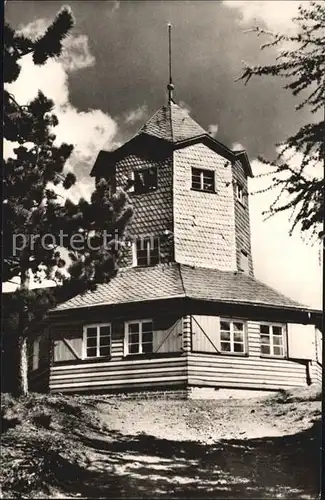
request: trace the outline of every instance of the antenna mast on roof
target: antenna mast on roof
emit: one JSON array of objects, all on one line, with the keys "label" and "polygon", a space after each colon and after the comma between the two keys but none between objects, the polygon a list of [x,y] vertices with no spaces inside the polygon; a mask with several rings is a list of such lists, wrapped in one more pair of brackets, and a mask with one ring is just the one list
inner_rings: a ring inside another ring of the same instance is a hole
[{"label": "antenna mast on roof", "polygon": [[168,23],[168,32],[169,52],[169,82],[167,86],[168,94],[168,103],[174,102],[173,99],[173,94],[174,86],[172,80],[172,72],[171,43],[171,30],[172,26],[171,23]]}]

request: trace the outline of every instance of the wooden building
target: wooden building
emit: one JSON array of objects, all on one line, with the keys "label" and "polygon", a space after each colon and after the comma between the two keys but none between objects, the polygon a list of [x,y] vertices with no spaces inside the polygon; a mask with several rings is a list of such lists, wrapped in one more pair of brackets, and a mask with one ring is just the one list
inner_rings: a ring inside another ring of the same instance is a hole
[{"label": "wooden building", "polygon": [[[170,99],[147,122],[131,140],[114,151],[100,151],[91,173],[97,180],[103,177],[109,179],[113,192],[132,180],[131,200],[134,208],[134,215],[128,230],[129,245],[125,249],[121,268],[108,285],[99,285],[96,291],[75,297],[51,311],[46,331],[40,339],[35,338],[32,375],[52,392],[95,392],[166,391],[191,393],[193,388],[263,390],[275,390],[304,386],[321,381],[321,312],[309,309],[255,279],[251,248],[249,205],[247,178],[253,175],[246,151],[232,151],[212,137],[190,117],[187,111]],[[303,350],[298,346],[300,338],[305,338]]]}]

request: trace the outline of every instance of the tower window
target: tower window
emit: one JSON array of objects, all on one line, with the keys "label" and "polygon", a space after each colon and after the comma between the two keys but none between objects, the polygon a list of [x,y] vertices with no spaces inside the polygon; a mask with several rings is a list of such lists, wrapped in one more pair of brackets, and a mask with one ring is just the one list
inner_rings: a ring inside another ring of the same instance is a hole
[{"label": "tower window", "polygon": [[140,194],[152,191],[157,189],[158,184],[157,167],[151,167],[145,169],[137,170],[132,172],[133,189],[129,190],[136,194]]},{"label": "tower window", "polygon": [[211,170],[192,168],[192,189],[201,191],[210,192],[215,192],[215,172]]},{"label": "tower window", "polygon": [[249,274],[249,261],[247,252],[243,251],[241,251],[240,258],[240,271],[245,272],[243,273]]},{"label": "tower window", "polygon": [[160,244],[159,237],[149,237],[145,238],[139,238],[136,242],[134,246],[134,265],[143,267],[146,266],[152,266],[158,264],[160,261]]},{"label": "tower window", "polygon": [[235,185],[235,189],[236,199],[242,203],[243,205],[244,201],[244,193],[243,186],[241,184],[237,183]]}]

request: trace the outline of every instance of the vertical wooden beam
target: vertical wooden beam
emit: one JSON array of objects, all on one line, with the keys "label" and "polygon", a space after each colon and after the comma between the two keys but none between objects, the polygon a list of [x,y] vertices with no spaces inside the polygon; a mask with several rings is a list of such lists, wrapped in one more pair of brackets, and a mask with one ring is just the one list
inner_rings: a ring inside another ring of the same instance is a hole
[{"label": "vertical wooden beam", "polygon": [[182,348],[184,352],[191,352],[192,346],[192,333],[191,316],[187,315],[183,317],[183,337]]}]

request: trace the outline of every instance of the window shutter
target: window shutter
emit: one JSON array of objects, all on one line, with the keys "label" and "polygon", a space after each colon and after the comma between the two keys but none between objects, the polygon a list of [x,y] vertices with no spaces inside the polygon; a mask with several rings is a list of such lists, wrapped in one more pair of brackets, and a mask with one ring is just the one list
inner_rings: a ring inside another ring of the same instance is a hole
[{"label": "window shutter", "polygon": [[158,318],[153,321],[153,352],[157,353],[172,352],[180,352],[182,344],[182,337],[183,325],[182,318],[178,318],[174,316],[167,316],[163,318]]},{"label": "window shutter", "polygon": [[193,351],[204,352],[212,352],[214,353],[219,352],[220,338],[220,318],[215,316],[197,315],[192,315],[192,347]]},{"label": "window shutter", "polygon": [[315,359],[316,355],[315,344],[315,329],[314,325],[288,324],[287,330],[288,334],[288,357],[298,359],[307,359],[305,360]]}]

